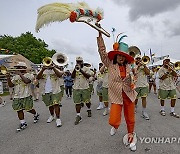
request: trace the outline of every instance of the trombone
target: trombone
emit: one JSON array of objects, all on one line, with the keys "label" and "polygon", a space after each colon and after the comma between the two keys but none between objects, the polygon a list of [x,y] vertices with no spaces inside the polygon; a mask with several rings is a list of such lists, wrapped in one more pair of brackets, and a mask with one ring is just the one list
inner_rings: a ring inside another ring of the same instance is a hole
[{"label": "trombone", "polygon": [[15,68],[9,69],[5,66],[3,64],[0,68],[1,73],[4,75],[5,75],[9,72],[11,71],[12,72],[17,71],[20,70],[18,71],[23,70],[28,70],[26,69],[17,69]]}]

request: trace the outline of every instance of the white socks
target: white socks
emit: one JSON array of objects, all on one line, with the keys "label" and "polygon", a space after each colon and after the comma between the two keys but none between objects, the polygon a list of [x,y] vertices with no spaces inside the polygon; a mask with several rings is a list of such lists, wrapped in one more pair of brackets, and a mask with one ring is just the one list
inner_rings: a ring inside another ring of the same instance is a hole
[{"label": "white socks", "polygon": [[174,107],[171,107],[171,112],[174,112]]},{"label": "white socks", "polygon": [[77,113],[77,116],[80,116],[80,113]]},{"label": "white socks", "polygon": [[164,106],[161,106],[161,110],[165,111],[165,110]]},{"label": "white socks", "polygon": [[20,120],[21,125],[22,124],[25,123],[25,120]]}]

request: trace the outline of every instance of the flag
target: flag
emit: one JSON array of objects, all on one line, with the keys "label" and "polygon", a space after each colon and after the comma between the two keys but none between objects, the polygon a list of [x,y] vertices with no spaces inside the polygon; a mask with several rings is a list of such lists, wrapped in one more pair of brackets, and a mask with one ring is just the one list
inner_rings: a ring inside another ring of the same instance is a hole
[{"label": "flag", "polygon": [[113,26],[112,31],[112,33],[116,31],[116,30]]}]

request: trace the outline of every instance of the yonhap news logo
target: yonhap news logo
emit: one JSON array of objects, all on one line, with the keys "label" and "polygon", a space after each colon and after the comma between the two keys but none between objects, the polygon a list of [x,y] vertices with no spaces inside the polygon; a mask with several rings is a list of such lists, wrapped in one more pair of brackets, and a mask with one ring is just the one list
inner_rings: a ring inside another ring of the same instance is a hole
[{"label": "yonhap news logo", "polygon": [[151,144],[172,144],[176,143],[180,144],[180,137],[138,137],[138,143],[140,140],[140,143]]},{"label": "yonhap news logo", "polygon": [[128,138],[129,134],[126,134],[123,138],[123,142],[126,146],[130,144],[136,145],[136,143],[147,144],[180,144],[180,137],[174,137],[176,136],[168,137],[164,137],[166,136],[160,137],[158,136],[154,137],[141,137],[134,135],[131,142],[128,141]]}]

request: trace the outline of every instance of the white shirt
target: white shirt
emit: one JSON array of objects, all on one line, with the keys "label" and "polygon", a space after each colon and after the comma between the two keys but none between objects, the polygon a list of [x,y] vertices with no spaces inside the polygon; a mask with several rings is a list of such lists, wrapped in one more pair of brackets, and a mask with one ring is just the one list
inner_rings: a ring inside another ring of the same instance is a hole
[{"label": "white shirt", "polygon": [[[85,78],[83,74],[79,71],[76,72],[76,78],[75,76],[74,82],[73,89],[88,89],[89,87],[89,79]],[[84,66],[85,67],[81,68],[85,73],[91,74],[90,69],[88,69],[88,68]]]},{"label": "white shirt", "polygon": [[[14,85],[14,98],[25,98],[30,96],[31,94],[30,82],[29,84],[24,83],[22,79],[19,75],[15,75],[15,77],[14,75],[11,81]],[[33,81],[34,77],[33,75],[29,73],[25,73],[24,76],[25,77],[31,80],[31,82]]]},{"label": "white shirt", "polygon": [[144,71],[142,66],[142,68],[140,67],[137,71],[137,64],[135,68],[137,73],[137,78],[136,87],[145,87],[149,86],[148,82],[147,81],[147,76]]},{"label": "white shirt", "polygon": [[[176,89],[174,82],[173,77],[172,75],[169,75],[166,79],[162,80],[160,79],[159,84],[159,88],[163,90],[171,90]],[[165,76],[166,71],[167,73],[168,71],[166,68],[162,67],[161,67],[158,72],[159,76],[159,78],[161,78],[164,74]]]},{"label": "white shirt", "polygon": [[45,84],[45,93],[51,93],[52,91],[52,84],[50,78],[50,76],[48,76]]},{"label": "white shirt", "polygon": [[[50,91],[51,92],[54,94],[56,94],[60,92],[61,91],[60,86],[59,77],[57,77],[57,76],[53,70],[50,70],[46,69],[43,73],[42,77],[43,75],[42,79],[39,80],[39,85],[40,83],[39,89],[40,87],[40,92],[44,95],[45,93]],[[50,81],[48,81],[49,79],[47,78],[50,78]],[[48,91],[48,87],[50,88]],[[47,87],[46,85],[47,82]],[[51,87],[52,85],[52,89]]]}]

